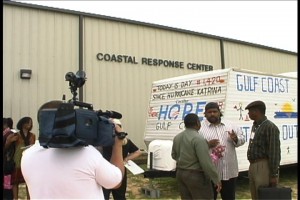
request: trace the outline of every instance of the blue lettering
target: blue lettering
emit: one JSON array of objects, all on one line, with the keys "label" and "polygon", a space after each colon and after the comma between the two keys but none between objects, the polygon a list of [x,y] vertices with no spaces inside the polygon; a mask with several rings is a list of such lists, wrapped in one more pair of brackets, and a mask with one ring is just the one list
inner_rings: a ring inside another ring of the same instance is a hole
[{"label": "blue lettering", "polygon": [[289,80],[287,79],[278,78],[270,77],[263,77],[249,76],[240,74],[236,74],[236,87],[237,91],[256,92],[259,87],[261,87],[261,91],[265,93],[288,93],[288,84]]},{"label": "blue lettering", "polygon": [[[249,81],[249,77],[246,76],[244,76],[244,89],[245,89],[245,91],[250,91],[250,84],[249,83],[250,81]],[[248,81],[248,84],[247,84],[247,81]],[[247,80],[248,79],[248,80]]]},{"label": "blue lettering", "polygon": [[167,116],[168,111],[168,107],[170,106],[167,105],[165,110],[163,112],[163,107],[165,106],[161,105],[159,113],[159,115],[158,119],[160,120],[161,119],[161,115],[164,115],[164,118],[163,119],[165,120]]},{"label": "blue lettering", "polygon": [[182,121],[186,115],[190,113],[191,113],[191,112],[193,109],[193,104],[191,103],[187,103],[184,105],[184,109],[182,115]]},{"label": "blue lettering", "polygon": [[204,106],[206,105],[206,102],[197,102],[196,110],[195,111],[195,115],[196,113],[199,117],[199,113],[202,114],[203,114],[204,110]]},{"label": "blue lettering", "polygon": [[274,85],[275,89],[275,93],[276,91],[277,88],[279,93],[280,92],[279,83],[279,81],[276,77]]},{"label": "blue lettering", "polygon": [[250,137],[251,131],[251,127],[240,127],[240,128],[244,134],[245,138],[245,142],[249,142],[248,141]]},{"label": "blue lettering", "polygon": [[[206,105],[206,101],[204,101],[200,102],[192,103],[188,102],[182,105],[178,104],[178,103],[171,105],[161,105],[160,108],[158,118],[158,120],[164,120],[169,119],[174,120],[178,119],[179,116],[182,116],[181,120],[184,120],[184,118],[187,114],[192,113],[194,113],[198,115],[199,116],[203,115],[204,111],[204,106]],[[204,117],[199,117],[200,122],[203,118]],[[183,110],[182,108],[181,106],[183,106]],[[179,102],[181,101],[176,101]]]},{"label": "blue lettering", "polygon": [[286,82],[286,86],[283,85],[282,82],[283,81],[285,80],[281,79],[280,82],[283,89],[280,91],[285,92],[285,88],[286,89],[286,93],[288,93],[288,88],[289,90],[288,84],[289,80],[287,79],[285,79]]},{"label": "blue lettering", "polygon": [[262,92],[275,93],[288,93],[288,79],[284,79],[269,77],[263,77],[262,80]]},{"label": "blue lettering", "polygon": [[237,90],[239,91],[243,91],[243,85],[239,82],[239,78],[243,75],[238,74],[236,75],[237,85]]},{"label": "blue lettering", "polygon": [[264,82],[266,78],[263,77],[262,80],[262,92],[267,92],[266,88],[265,90],[264,87]]},{"label": "blue lettering", "polygon": [[255,92],[258,84],[258,77],[254,77],[243,75],[238,74],[236,75],[237,81],[237,90],[240,91],[251,91]]},{"label": "blue lettering", "polygon": [[282,128],[282,139],[285,140],[296,138],[298,138],[298,129],[297,131],[298,125],[283,125]]},{"label": "blue lettering", "polygon": [[[177,119],[178,116],[180,111],[180,105],[178,104],[174,104],[176,105],[171,106],[168,117],[170,119],[174,118],[172,119]],[[173,108],[175,108],[175,111],[173,111]]]},{"label": "blue lettering", "polygon": [[274,92],[273,83],[273,78],[269,77],[268,78],[267,82],[268,80],[268,91],[269,93],[273,93]]},{"label": "blue lettering", "polygon": [[253,82],[254,82],[253,86],[253,90],[251,90],[255,92],[256,88],[256,85],[258,85],[257,79],[259,78],[257,77],[253,77]]}]

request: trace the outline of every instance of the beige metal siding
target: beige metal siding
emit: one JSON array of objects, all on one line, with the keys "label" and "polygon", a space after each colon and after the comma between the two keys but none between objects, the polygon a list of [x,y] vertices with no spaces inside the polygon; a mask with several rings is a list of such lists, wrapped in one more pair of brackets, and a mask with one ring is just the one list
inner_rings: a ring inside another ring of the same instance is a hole
[{"label": "beige metal siding", "polygon": [[[84,66],[88,79],[85,86],[85,92],[84,97],[87,102],[93,103],[95,109],[110,110],[114,110],[122,113],[124,128],[139,146],[144,146],[143,137],[146,117],[152,82],[156,80],[191,73],[200,72],[202,71],[188,70],[184,65],[184,69],[171,69],[170,67],[141,65],[141,57],[154,58],[176,61],[182,61],[185,65],[189,62],[204,64],[213,65],[215,69],[220,69],[220,58],[219,41],[161,29],[152,28],[136,25],[91,18],[85,18],[84,23],[84,33],[85,59]],[[123,63],[100,61],[96,58],[97,53],[106,53],[120,55],[127,55],[134,56],[139,64]]]},{"label": "beige metal siding", "polygon": [[[78,17],[70,15],[27,8],[4,5],[3,22],[3,55],[4,59],[3,64],[3,80],[4,84],[3,89],[3,117],[12,117],[15,125],[21,117],[28,116],[33,117],[33,132],[38,135],[38,124],[36,118],[38,108],[44,103],[50,100],[57,99],[61,99],[63,94],[69,94],[68,84],[64,77],[66,72],[70,71],[74,71],[78,69]],[[20,69],[32,69],[32,78],[29,80],[20,79]]]},{"label": "beige metal siding", "polygon": [[298,70],[297,65],[297,56],[291,55],[286,53],[278,52],[266,49],[259,48],[257,47],[240,44],[229,42],[224,42],[225,61],[226,65],[225,63],[226,68],[234,67],[253,70],[258,71],[277,74],[285,72],[296,71]]}]

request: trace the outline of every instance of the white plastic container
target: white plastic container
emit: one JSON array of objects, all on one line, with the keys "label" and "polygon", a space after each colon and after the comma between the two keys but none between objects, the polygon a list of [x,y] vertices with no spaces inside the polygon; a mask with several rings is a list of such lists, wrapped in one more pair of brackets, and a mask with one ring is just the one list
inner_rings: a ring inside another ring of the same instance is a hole
[{"label": "white plastic container", "polygon": [[171,154],[173,141],[169,140],[154,140],[149,143],[148,154],[147,164],[147,168],[150,169],[150,156],[153,155],[152,162],[152,169],[159,170],[168,171],[175,170],[176,166],[176,161],[172,159]]}]

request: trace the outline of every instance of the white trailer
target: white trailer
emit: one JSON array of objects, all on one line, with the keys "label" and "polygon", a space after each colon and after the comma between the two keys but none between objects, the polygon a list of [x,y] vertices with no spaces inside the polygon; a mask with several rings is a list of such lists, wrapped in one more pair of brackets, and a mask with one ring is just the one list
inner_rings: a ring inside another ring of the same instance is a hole
[{"label": "white trailer", "polygon": [[280,130],[281,150],[281,165],[297,164],[297,139],[298,135],[297,122],[298,115],[297,110],[297,78],[288,76],[270,74],[240,69],[229,68],[227,69],[199,73],[161,80],[153,82],[144,137],[144,141],[148,148],[148,155],[153,155],[153,160],[148,156],[148,166],[155,170],[165,170],[167,171],[175,169],[175,162],[171,157],[170,147],[170,143],[176,134],[180,133],[184,128],[183,120],[185,115],[189,113],[196,113],[202,121],[205,105],[209,102],[217,102],[225,119],[235,122],[242,130],[245,136],[246,142],[244,145],[237,148],[237,152],[239,171],[247,171],[249,166],[247,158],[247,151],[250,134],[253,121],[249,119],[248,112],[245,108],[250,102],[257,100],[261,100],[265,102],[267,107],[266,114],[267,118],[276,124]]}]

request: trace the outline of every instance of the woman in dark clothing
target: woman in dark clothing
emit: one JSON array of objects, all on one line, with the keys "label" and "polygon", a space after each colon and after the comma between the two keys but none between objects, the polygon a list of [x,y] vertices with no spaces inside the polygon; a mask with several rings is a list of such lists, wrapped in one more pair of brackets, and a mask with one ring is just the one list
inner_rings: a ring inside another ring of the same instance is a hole
[{"label": "woman in dark clothing", "polygon": [[[22,174],[20,165],[21,161],[22,154],[24,150],[25,149],[31,145],[35,143],[36,138],[35,134],[31,132],[33,124],[32,123],[32,119],[29,117],[22,117],[24,118],[20,119],[17,125],[17,129],[20,131],[17,134],[18,137],[16,141],[16,150],[14,155],[14,159],[16,166],[14,172],[12,173],[12,177],[13,191],[14,199],[18,199],[18,187],[20,183],[25,183],[25,181]],[[30,199],[29,196],[28,189],[27,192],[27,198]],[[27,185],[26,188],[27,190]]]},{"label": "woman in dark clothing", "polygon": [[12,161],[14,156],[15,150],[15,142],[17,139],[17,135],[16,137],[15,132],[13,129],[13,122],[12,118],[3,118],[3,199],[8,200],[12,200],[13,198],[13,193],[11,180],[11,176],[12,170],[14,170],[13,166],[10,161]]},{"label": "woman in dark clothing", "polygon": [[[141,151],[139,149],[130,139],[126,138],[124,138],[123,143],[123,159],[125,164],[128,160],[133,160],[141,155]],[[107,189],[103,188],[104,196],[106,200],[108,200],[111,192],[112,194],[114,199],[117,200],[124,200],[127,198],[125,197],[127,186],[127,170],[125,170],[125,173],[120,187],[116,189]],[[103,157],[108,160],[110,160],[112,152],[112,148],[113,147],[109,146],[107,147],[103,147]],[[114,125],[122,127],[120,120],[114,119],[113,118]]]}]

